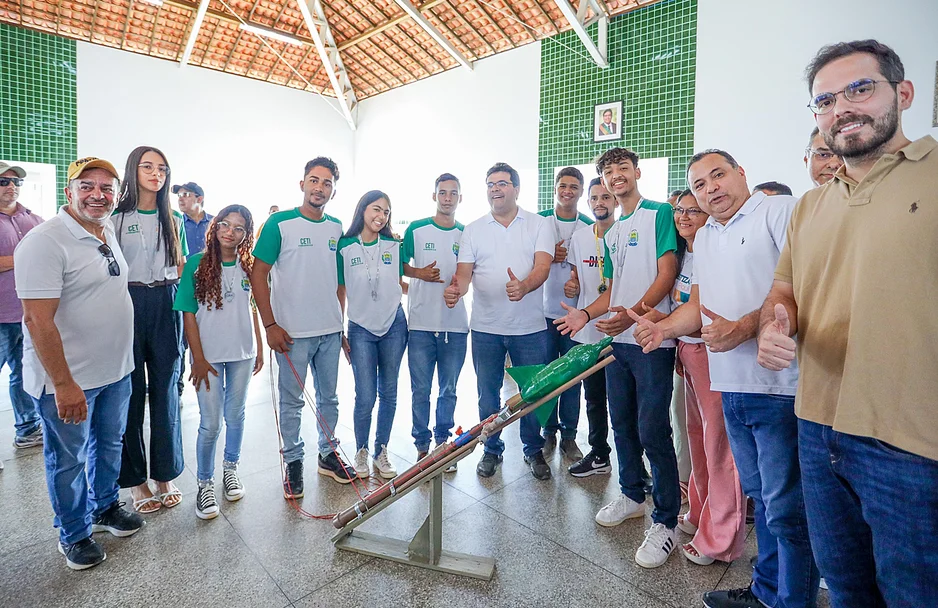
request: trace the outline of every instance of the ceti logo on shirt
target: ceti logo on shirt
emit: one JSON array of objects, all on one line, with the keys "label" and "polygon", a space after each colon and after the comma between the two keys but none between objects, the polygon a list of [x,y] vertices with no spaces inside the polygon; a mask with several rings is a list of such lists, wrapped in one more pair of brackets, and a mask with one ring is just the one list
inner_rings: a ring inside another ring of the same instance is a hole
[{"label": "ceti logo on shirt", "polygon": [[391,265],[392,263],[392,256],[390,252],[384,252],[381,257],[382,261],[385,265]]},{"label": "ceti logo on shirt", "polygon": [[629,233],[628,246],[638,246],[638,231],[634,229]]},{"label": "ceti logo on shirt", "polygon": [[353,267],[357,266],[362,264],[362,258],[360,257],[353,257],[350,262],[350,266]]},{"label": "ceti logo on shirt", "polygon": [[337,240],[333,237],[331,237],[328,242],[328,246],[331,252],[332,251],[336,251],[337,245]]},{"label": "ceti logo on shirt", "polygon": [[313,246],[312,239],[307,237],[303,237],[305,238],[300,238],[299,243],[299,247],[306,247]]},{"label": "ceti logo on shirt", "polygon": [[430,242],[426,242],[428,243],[425,243],[424,250],[427,251],[436,251],[435,247],[435,243]]},{"label": "ceti logo on shirt", "polygon": [[140,232],[140,229],[139,224],[132,224],[127,227],[127,234],[135,234]]},{"label": "ceti logo on shirt", "polygon": [[459,250],[459,243],[454,243],[452,247],[453,252],[458,258]]},{"label": "ceti logo on shirt", "polygon": [[250,287],[251,288],[249,279],[245,277],[246,278],[242,278],[241,284],[242,290],[246,292],[250,291]]}]

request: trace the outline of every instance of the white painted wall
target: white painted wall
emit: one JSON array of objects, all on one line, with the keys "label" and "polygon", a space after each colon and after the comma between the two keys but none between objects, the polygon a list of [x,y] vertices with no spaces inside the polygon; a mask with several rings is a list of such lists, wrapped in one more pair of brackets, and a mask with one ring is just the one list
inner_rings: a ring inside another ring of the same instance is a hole
[{"label": "white painted wall", "polygon": [[319,96],[194,67],[180,68],[178,64],[80,42],[77,47],[78,73],[78,153],[109,159],[122,172],[129,152],[139,145],[153,145],[168,155],[173,185],[195,180],[206,192],[205,206],[211,214],[228,204],[243,204],[251,209],[258,221],[266,217],[270,204],[279,204],[282,209],[301,204],[302,196],[299,187],[305,163],[319,154],[332,157],[340,167],[339,189],[327,212],[340,215],[358,199],[352,190],[354,134],[343,119]]},{"label": "white painted wall", "polygon": [[472,72],[462,68],[365,100],[359,106],[359,119],[355,139],[356,190],[359,194],[371,189],[382,189],[391,197],[395,221],[410,221],[431,215],[435,208],[431,198],[435,177],[444,172],[454,173],[461,180],[464,199],[456,217],[465,224],[489,211],[485,195],[485,171],[497,161],[507,162],[519,171],[522,186],[519,202],[526,210],[537,211],[537,161],[538,149],[540,50],[539,43],[532,44],[476,62]]},{"label": "white painted wall", "polygon": [[801,158],[815,120],[806,106],[809,96],[802,72],[819,48],[825,44],[873,37],[895,49],[906,67],[906,76],[917,87],[913,107],[902,116],[905,134],[913,140],[929,133],[938,138],[938,129],[931,128],[938,43],[934,30],[938,21],[938,3],[933,0],[855,0],[827,5],[810,0],[775,2],[744,0],[699,0],[695,129],[695,150],[713,147],[726,149],[746,168],[751,186],[763,181],[776,180],[790,184],[797,195],[812,187]]}]

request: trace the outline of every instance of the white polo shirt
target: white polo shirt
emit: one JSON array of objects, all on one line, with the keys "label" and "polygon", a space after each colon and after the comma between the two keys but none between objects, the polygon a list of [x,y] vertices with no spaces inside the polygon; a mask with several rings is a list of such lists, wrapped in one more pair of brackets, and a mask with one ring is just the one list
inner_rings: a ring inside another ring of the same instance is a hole
[{"label": "white polo shirt", "polygon": [[384,336],[392,325],[402,298],[400,279],[403,275],[403,265],[400,241],[380,235],[375,241],[364,242],[358,237],[343,237],[339,242],[335,261],[339,285],[345,285],[349,320],[366,329],[378,337]]},{"label": "white polo shirt", "polygon": [[271,266],[271,305],[276,322],[293,338],[315,337],[340,332],[343,328],[342,314],[336,294],[338,284],[335,258],[339,240],[343,232],[340,220],[327,215],[317,222],[302,215],[297,208],[274,213],[267,219],[255,245],[254,256]]},{"label": "white polo shirt", "polygon": [[422,268],[434,262],[439,270],[442,283],[431,283],[416,279],[410,280],[408,294],[408,322],[410,330],[440,332],[467,333],[469,328],[466,304],[461,298],[452,310],[446,306],[443,295],[455,272],[464,226],[457,222],[453,228],[441,228],[431,217],[412,222],[404,234],[402,250],[402,260],[416,268]]},{"label": "white polo shirt", "polygon": [[[693,265],[694,253],[686,250],[682,261],[680,269],[670,296],[672,312],[685,303],[689,301],[693,282]],[[677,339],[682,342],[694,344],[703,342],[702,338],[685,336],[681,336]]]},{"label": "white polo shirt", "polygon": [[[111,216],[111,221],[119,238],[120,246],[129,266],[128,282],[151,283],[158,281],[173,280],[178,278],[178,270],[176,265],[166,265],[163,239],[160,230],[158,211],[135,210],[123,213],[116,213]],[[172,218],[180,240],[183,261],[188,254],[188,249],[182,214],[172,210]]]},{"label": "white polo shirt", "polygon": [[[729,320],[736,320],[761,307],[772,286],[776,266],[786,239],[786,231],[796,200],[790,196],[769,196],[757,191],[724,226],[712,218],[697,232],[694,245],[695,255],[693,283],[698,284],[701,305]],[[757,363],[757,339],[750,339],[731,351],[723,353],[708,353],[712,391],[790,395],[795,396],[799,370],[795,361],[789,369],[776,372],[765,369]],[[711,322],[706,316],[701,315],[704,327]]]},{"label": "white polo shirt", "polygon": [[[604,267],[605,276],[613,278],[610,306],[633,307],[643,297],[658,275],[657,260],[668,252],[676,250],[676,231],[673,219],[673,210],[670,205],[641,199],[634,212],[627,216],[622,216],[605,234],[607,258]],[[637,344],[631,327],[613,338],[616,343]],[[670,311],[670,299],[666,297],[654,307],[667,315]],[[661,347],[676,347],[675,340],[665,340]]]},{"label": "white polo shirt", "polygon": [[[604,261],[604,240],[596,236],[595,225],[583,227],[574,232],[571,238],[568,254],[568,260],[576,266],[580,289],[575,308],[585,308],[600,296],[599,288],[603,281],[602,268]],[[579,343],[594,343],[606,336],[594,327],[597,320],[610,317],[608,313],[592,320],[574,336],[573,340]],[[611,281],[606,279],[607,289]]]},{"label": "white polo shirt", "polygon": [[562,317],[567,313],[559,303],[563,302],[573,307],[577,298],[567,298],[563,292],[564,285],[570,278],[571,271],[570,264],[570,241],[574,232],[586,226],[591,226],[594,222],[582,213],[571,219],[565,219],[557,216],[554,209],[539,212],[539,216],[545,217],[553,231],[554,244],[563,240],[563,245],[568,251],[567,260],[561,263],[551,262],[550,273],[543,286],[544,292],[544,309],[546,318],[551,319]]},{"label": "white polo shirt", "polygon": [[256,345],[251,298],[251,287],[249,277],[238,262],[222,262],[221,275],[221,307],[216,309],[214,300],[210,302],[211,308],[196,299],[196,282],[195,273],[204,256],[204,251],[189,257],[185,265],[174,303],[174,310],[195,314],[204,357],[210,363],[219,363],[239,361],[256,358]]},{"label": "white polo shirt", "polygon": [[[53,321],[61,336],[65,358],[73,379],[84,390],[100,388],[121,380],[134,369],[133,350],[133,307],[128,290],[128,265],[120,249],[112,225],[105,223],[105,238],[120,268],[120,276],[110,276],[108,269],[108,261],[97,249],[103,242],[88,232],[62,207],[56,216],[28,232],[14,252],[14,270],[18,296],[21,300],[38,299],[60,299]],[[36,353],[30,333],[24,328],[23,376],[25,392],[38,399],[43,393],[54,394],[54,387]]]},{"label": "white polo shirt", "polygon": [[490,212],[465,227],[459,251],[458,263],[473,263],[473,302],[469,329],[482,332],[504,335],[524,335],[546,330],[546,320],[543,309],[543,286],[527,294],[518,302],[511,302],[507,296],[506,285],[509,280],[508,267],[519,280],[524,280],[534,267],[535,252],[555,253],[550,226],[544,218],[519,207],[516,216],[507,228],[499,223]]}]

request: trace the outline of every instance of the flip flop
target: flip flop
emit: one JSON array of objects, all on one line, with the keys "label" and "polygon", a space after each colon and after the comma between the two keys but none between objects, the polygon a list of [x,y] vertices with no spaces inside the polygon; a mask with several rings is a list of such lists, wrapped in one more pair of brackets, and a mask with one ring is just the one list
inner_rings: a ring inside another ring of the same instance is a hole
[{"label": "flip flop", "polygon": [[693,544],[692,542],[681,545],[681,550],[684,556],[690,561],[696,564],[704,566],[711,565],[716,561],[715,559],[704,555],[699,552]]},{"label": "flip flop", "polygon": [[[161,508],[162,504],[161,500],[157,496],[151,495],[151,496],[136,500],[133,501],[133,507],[136,512],[143,514],[148,514],[156,512]],[[150,503],[155,503],[155,506],[151,507],[147,507]]]},{"label": "flip flop", "polygon": [[[172,508],[178,506],[182,501],[182,493],[178,488],[174,488],[166,493],[159,493],[159,500],[164,507],[168,508]],[[177,501],[172,503],[168,503],[167,499],[171,497],[177,497],[180,499]]]}]

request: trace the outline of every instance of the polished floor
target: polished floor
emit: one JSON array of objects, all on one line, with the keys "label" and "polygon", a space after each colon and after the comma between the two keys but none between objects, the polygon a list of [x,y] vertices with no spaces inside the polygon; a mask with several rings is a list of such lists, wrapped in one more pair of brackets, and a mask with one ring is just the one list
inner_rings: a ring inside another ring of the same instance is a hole
[{"label": "polished floor", "polygon": [[[69,571],[56,548],[57,535],[45,483],[41,449],[16,450],[12,447],[13,421],[4,376],[0,381],[0,456],[6,469],[0,473],[0,607],[18,607],[298,607],[493,606],[675,608],[699,608],[702,591],[747,585],[750,573],[749,559],[755,550],[755,537],[750,531],[745,556],[731,565],[694,566],[676,551],[662,568],[644,571],[632,559],[650,519],[630,520],[611,530],[597,526],[593,519],[595,512],[618,494],[615,476],[596,476],[582,480],[570,477],[560,453],[547,455],[555,476],[548,483],[535,480],[523,463],[517,425],[504,433],[507,446],[503,468],[491,479],[480,479],[474,472],[481,448],[461,462],[457,473],[445,475],[443,548],[496,558],[495,576],[490,582],[466,579],[336,550],[329,540],[335,531],[331,522],[304,518],[282,498],[277,436],[267,367],[251,383],[240,471],[247,491],[240,503],[221,502],[221,516],[208,522],[195,518],[195,444],[199,415],[193,387],[186,387],[183,411],[186,470],[177,482],[185,497],[180,506],[147,516],[145,529],[126,539],[96,534],[109,555],[102,565],[84,572]],[[405,497],[363,525],[361,530],[409,540],[426,516],[429,493],[425,487]],[[305,511],[328,515],[353,504],[355,491],[316,474],[314,457],[307,457]],[[400,381],[400,401],[388,453],[400,471],[413,462],[416,455],[410,435],[409,379],[404,368]],[[351,370],[344,361],[340,363],[340,439],[349,458],[352,454],[351,412],[354,394]],[[467,427],[477,420],[473,372],[468,360],[460,383],[456,422]],[[308,408],[304,414],[304,435],[308,446],[315,446],[315,418]],[[583,414],[578,441],[586,452],[586,422]],[[828,606],[823,590],[819,605]]]}]

